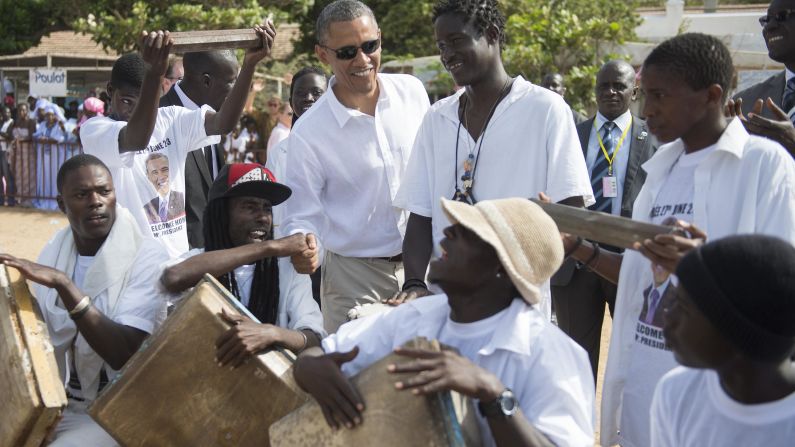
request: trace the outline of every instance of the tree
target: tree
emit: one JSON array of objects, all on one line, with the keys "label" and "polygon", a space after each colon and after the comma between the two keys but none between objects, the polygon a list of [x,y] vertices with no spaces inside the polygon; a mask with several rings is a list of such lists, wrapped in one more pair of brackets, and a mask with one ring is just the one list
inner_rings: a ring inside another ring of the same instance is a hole
[{"label": "tree", "polygon": [[545,73],[560,72],[566,77],[567,99],[576,110],[592,110],[594,103],[595,76],[601,65],[609,59],[621,57],[608,51],[616,44],[621,44],[634,37],[634,29],[639,23],[639,17],[634,13],[636,1],[617,2],[612,0],[521,0],[511,2],[507,8],[510,14],[506,26],[508,42],[503,55],[507,70],[513,74],[519,73],[532,82],[539,82]]}]

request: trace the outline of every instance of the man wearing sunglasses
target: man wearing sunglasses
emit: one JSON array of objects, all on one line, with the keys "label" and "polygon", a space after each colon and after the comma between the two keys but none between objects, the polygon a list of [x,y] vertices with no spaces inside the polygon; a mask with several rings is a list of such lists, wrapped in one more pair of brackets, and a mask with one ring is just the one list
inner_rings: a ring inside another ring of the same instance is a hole
[{"label": "man wearing sunglasses", "polygon": [[763,29],[762,33],[765,39],[770,58],[785,65],[785,70],[737,94],[727,107],[727,116],[740,116],[749,133],[760,135],[778,142],[795,157],[795,0],[774,0],[769,5],[767,14],[759,19]]},{"label": "man wearing sunglasses", "polygon": [[371,9],[357,0],[338,0],[326,6],[317,19],[315,55],[333,71],[328,90],[296,124],[289,138],[284,182],[293,189],[293,197],[284,209],[283,234],[307,233],[311,250],[293,257],[293,264],[300,273],[312,273],[319,264],[320,246],[323,250],[323,271],[321,285],[321,300],[325,329],[332,334],[347,320],[347,311],[359,304],[387,301],[402,282],[402,241],[407,215],[391,205],[403,177],[417,130],[429,106],[427,93],[418,79],[409,75],[379,74],[381,47],[380,31]]}]

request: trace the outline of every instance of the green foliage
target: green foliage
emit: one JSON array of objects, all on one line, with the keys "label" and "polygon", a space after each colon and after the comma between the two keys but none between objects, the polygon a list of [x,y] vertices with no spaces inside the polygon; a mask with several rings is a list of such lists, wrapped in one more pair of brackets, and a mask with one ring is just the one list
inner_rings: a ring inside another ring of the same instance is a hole
[{"label": "green foliage", "polygon": [[137,37],[142,30],[165,29],[177,31],[246,28],[260,22],[270,13],[280,13],[282,19],[286,19],[286,13],[263,7],[255,0],[245,0],[218,6],[213,6],[191,3],[148,2],[138,1],[132,4],[129,11],[123,14],[116,10],[107,10],[97,13],[90,13],[85,17],[77,18],[73,23],[74,29],[92,35],[93,39],[108,48],[121,52],[128,52],[134,49]]},{"label": "green foliage", "polygon": [[567,99],[574,108],[580,110],[592,110],[594,103],[595,74],[604,62],[617,56],[608,52],[612,44],[621,44],[634,36],[634,30],[640,21],[634,12],[635,1],[618,2],[611,0],[519,0],[506,7],[511,12],[506,25],[508,42],[503,55],[506,68],[510,74],[521,74],[532,82],[539,82],[545,73],[560,72],[566,77]]},{"label": "green foliage", "polygon": [[55,16],[51,14],[52,10],[51,2],[47,0],[0,0],[0,54],[17,54],[23,52],[38,42],[46,29],[54,27],[58,23]]}]

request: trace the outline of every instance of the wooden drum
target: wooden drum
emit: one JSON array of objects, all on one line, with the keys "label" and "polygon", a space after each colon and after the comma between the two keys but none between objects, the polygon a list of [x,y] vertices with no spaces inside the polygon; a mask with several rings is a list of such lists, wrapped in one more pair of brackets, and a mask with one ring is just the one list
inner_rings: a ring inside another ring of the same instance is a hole
[{"label": "wooden drum", "polygon": [[56,425],[67,403],[67,398],[49,338],[46,324],[35,301],[29,291],[25,280],[16,269],[0,265],[0,383],[3,388],[0,400],[0,446],[39,446]]},{"label": "wooden drum", "polygon": [[230,327],[219,315],[223,309],[229,314],[251,314],[211,276],[206,275],[189,296],[183,298],[161,328],[146,340],[140,350],[133,356],[114,381],[100,395],[89,410],[92,417],[123,446],[269,446],[268,426],[306,402],[307,397],[294,382],[291,368],[295,357],[287,351],[273,350],[261,354],[234,370],[229,367],[219,367],[215,359],[215,340]]},{"label": "wooden drum", "polygon": [[[406,362],[406,357],[390,354],[353,377],[352,382],[364,399],[366,408],[363,414],[363,423],[353,429],[341,428],[335,432],[329,428],[318,404],[312,400],[272,425],[270,429],[272,447],[314,447],[318,446],[339,447],[377,445],[381,447],[426,446],[435,447],[480,445],[479,430],[471,401],[454,392],[444,392],[429,396],[417,396],[408,391],[397,391],[393,385],[400,378],[414,375],[387,373],[387,364]],[[404,345],[409,347],[440,350],[439,342],[417,337]]]}]

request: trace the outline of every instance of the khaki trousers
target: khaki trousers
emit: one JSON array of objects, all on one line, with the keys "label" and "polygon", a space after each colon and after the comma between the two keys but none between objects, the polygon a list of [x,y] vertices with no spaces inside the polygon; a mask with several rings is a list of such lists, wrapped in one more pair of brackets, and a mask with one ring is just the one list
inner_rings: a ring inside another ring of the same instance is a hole
[{"label": "khaki trousers", "polygon": [[377,258],[355,258],[342,256],[327,250],[322,265],[321,290],[321,304],[324,321],[324,327],[329,334],[335,333],[342,324],[348,321],[347,315],[348,311],[357,305],[385,301],[393,296],[402,286],[404,279],[403,264],[399,262],[390,262],[386,260]]}]

